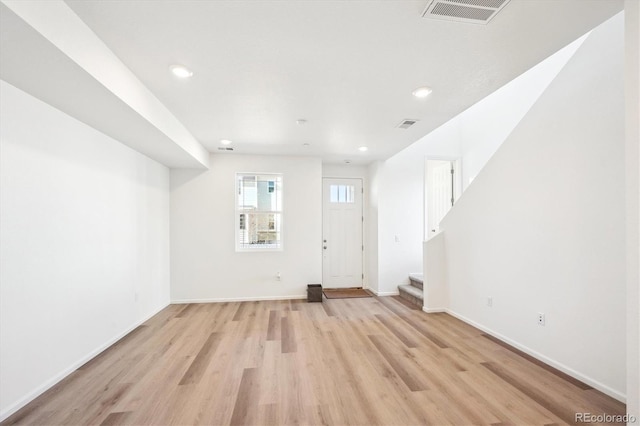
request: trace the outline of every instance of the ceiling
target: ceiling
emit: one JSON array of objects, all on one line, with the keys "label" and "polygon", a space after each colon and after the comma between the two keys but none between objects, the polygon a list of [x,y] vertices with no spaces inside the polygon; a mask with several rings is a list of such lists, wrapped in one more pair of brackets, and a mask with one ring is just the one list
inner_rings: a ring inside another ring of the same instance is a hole
[{"label": "ceiling", "polygon": [[[65,0],[67,4],[206,149],[217,153],[221,138],[233,140],[234,153],[320,156],[326,164],[350,160],[357,165],[392,156],[621,10],[622,0],[513,0],[487,25],[450,22],[420,17],[429,1],[304,1],[298,0],[264,1],[160,1],[103,1]],[[178,80],[168,71],[171,64],[183,64],[195,73],[189,80]],[[418,86],[430,86],[434,92],[423,100],[410,95]],[[396,128],[403,119],[421,120],[409,129]],[[360,145],[369,147],[367,152],[359,152]],[[308,120],[304,125],[295,124],[298,119]]]}]

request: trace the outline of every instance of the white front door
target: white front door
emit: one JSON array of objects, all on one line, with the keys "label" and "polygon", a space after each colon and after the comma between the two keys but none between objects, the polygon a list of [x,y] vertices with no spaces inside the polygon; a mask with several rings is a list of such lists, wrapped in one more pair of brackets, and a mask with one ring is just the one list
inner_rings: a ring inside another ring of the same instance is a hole
[{"label": "white front door", "polygon": [[363,232],[362,179],[346,179],[324,178],[323,183],[323,288],[334,288],[362,287],[363,279]]}]

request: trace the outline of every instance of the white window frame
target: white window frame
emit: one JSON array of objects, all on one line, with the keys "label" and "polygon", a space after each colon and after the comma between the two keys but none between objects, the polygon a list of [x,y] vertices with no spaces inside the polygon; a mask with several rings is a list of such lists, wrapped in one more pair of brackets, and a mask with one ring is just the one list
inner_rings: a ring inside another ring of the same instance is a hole
[{"label": "white window frame", "polygon": [[[282,173],[246,172],[237,172],[235,175],[235,240],[235,252],[278,252],[284,250],[284,195],[284,179]],[[243,176],[256,176],[256,186],[258,176],[273,176],[274,180],[279,180],[280,187],[282,192],[280,206],[280,210],[259,210],[249,211],[240,209],[240,181]],[[242,246],[240,242],[240,215],[245,214],[245,232],[249,227],[249,212],[267,214],[278,214],[280,218],[280,235],[278,247],[273,247],[259,246],[254,248],[250,247]]]}]

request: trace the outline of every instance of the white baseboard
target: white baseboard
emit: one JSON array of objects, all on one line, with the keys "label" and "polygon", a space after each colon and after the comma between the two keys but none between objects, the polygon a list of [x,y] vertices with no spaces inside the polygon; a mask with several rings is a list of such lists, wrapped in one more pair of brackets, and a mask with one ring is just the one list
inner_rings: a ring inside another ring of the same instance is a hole
[{"label": "white baseboard", "polygon": [[422,310],[427,313],[443,313],[447,312],[447,309],[445,308],[431,308],[423,307]]},{"label": "white baseboard", "polygon": [[458,319],[506,343],[549,365],[578,380],[592,387],[621,402],[626,403],[626,395],[611,388],[556,361],[517,342],[455,312],[449,309],[445,309],[445,312]]},{"label": "white baseboard", "polygon": [[168,304],[163,306],[153,313],[145,318],[137,322],[126,330],[95,349],[53,377],[42,384],[15,403],[8,407],[0,413],[0,422],[5,420],[58,383],[70,374],[121,339],[131,332],[136,328],[144,323],[168,306]]},{"label": "white baseboard", "polygon": [[180,304],[203,303],[214,303],[233,302],[256,301],[281,300],[290,300],[307,299],[307,294],[303,295],[274,296],[243,297],[221,298],[209,298],[187,299],[176,299],[171,301],[171,304]]},{"label": "white baseboard", "polygon": [[377,296],[398,296],[399,294],[399,292],[397,291],[385,292],[379,292],[369,288],[368,290],[375,294]]}]

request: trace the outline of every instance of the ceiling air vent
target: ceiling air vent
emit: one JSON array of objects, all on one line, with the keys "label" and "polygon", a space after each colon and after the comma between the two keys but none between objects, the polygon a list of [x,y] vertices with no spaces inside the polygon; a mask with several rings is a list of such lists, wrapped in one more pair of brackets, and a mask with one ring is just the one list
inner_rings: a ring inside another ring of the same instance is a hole
[{"label": "ceiling air vent", "polygon": [[406,129],[410,127],[419,121],[420,120],[414,119],[404,119],[397,127],[399,128]]},{"label": "ceiling air vent", "polygon": [[501,10],[508,4],[510,0],[431,0],[423,13],[422,17],[461,22],[481,24],[486,24]]},{"label": "ceiling air vent", "polygon": [[235,149],[231,147],[218,147],[218,150],[223,151],[232,151]]}]

